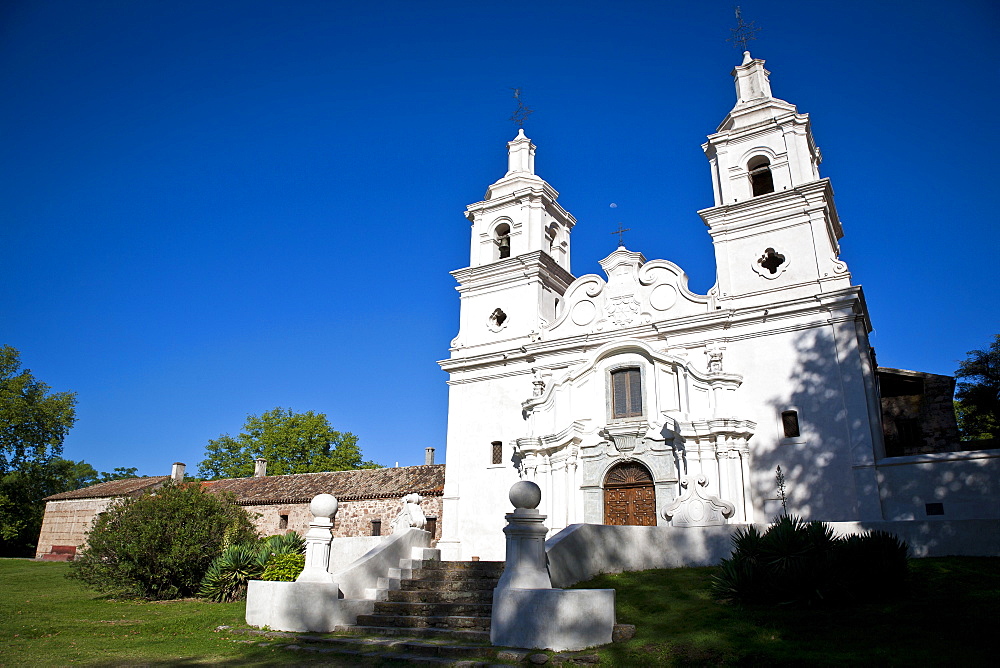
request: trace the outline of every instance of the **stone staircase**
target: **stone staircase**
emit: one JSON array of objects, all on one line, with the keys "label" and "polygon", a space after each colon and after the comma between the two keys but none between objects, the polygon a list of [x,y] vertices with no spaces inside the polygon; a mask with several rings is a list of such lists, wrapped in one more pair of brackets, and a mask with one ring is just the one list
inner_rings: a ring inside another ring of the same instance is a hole
[{"label": "stone staircase", "polygon": [[379,579],[377,588],[367,590],[367,597],[375,600],[373,614],[359,615],[355,625],[337,627],[335,632],[352,635],[381,636],[400,636],[408,638],[438,638],[464,642],[489,643],[493,591],[503,571],[504,562],[441,562],[438,549],[415,548],[411,559],[401,559],[399,568],[390,569],[387,577]]}]

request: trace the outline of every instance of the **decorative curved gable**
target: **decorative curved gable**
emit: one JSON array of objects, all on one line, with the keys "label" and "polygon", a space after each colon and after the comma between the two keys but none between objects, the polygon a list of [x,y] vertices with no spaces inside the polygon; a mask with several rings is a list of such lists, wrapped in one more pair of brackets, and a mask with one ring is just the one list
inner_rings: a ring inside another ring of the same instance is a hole
[{"label": "decorative curved gable", "polygon": [[709,310],[709,297],[695,294],[688,289],[688,277],[676,264],[665,260],[646,261],[643,254],[620,248],[600,262],[608,278],[606,281],[594,273],[577,278],[566,290],[559,316],[546,330],[560,337],[636,326],[661,320],[705,313]]}]

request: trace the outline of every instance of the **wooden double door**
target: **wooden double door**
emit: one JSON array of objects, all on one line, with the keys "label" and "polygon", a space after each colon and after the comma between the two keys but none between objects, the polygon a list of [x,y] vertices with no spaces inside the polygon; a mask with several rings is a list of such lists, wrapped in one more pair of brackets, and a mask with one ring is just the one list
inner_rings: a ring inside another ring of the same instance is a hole
[{"label": "wooden double door", "polygon": [[646,467],[637,462],[623,462],[610,469],[605,479],[605,494],[604,509],[605,525],[628,525],[653,526],[657,525],[656,516],[655,491],[652,478]]}]

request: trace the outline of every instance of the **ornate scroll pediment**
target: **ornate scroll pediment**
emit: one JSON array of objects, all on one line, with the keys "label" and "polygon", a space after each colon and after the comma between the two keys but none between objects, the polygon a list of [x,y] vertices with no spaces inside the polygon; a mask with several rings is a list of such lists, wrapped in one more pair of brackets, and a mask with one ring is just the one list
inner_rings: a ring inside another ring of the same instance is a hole
[{"label": "ornate scroll pediment", "polygon": [[724,525],[729,517],[733,516],[735,512],[735,506],[731,503],[708,493],[706,489],[708,482],[706,476],[700,474],[687,476],[680,482],[685,491],[668,506],[663,509],[662,514],[664,518],[670,520],[671,525],[679,527],[712,526]]},{"label": "ornate scroll pediment", "polygon": [[677,265],[665,260],[647,261],[641,253],[620,248],[600,262],[607,276],[607,281],[592,273],[576,279],[567,289],[559,317],[546,329],[560,336],[586,332],[594,332],[646,324],[663,319],[703,313],[707,312],[709,297],[693,294],[687,287],[687,276]]}]

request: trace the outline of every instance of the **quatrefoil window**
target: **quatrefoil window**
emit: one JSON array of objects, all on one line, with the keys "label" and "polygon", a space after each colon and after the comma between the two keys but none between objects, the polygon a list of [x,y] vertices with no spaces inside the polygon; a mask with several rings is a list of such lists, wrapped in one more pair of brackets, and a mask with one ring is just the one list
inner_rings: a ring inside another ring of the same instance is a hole
[{"label": "quatrefoil window", "polygon": [[787,256],[779,252],[774,247],[767,247],[760,257],[756,258],[752,265],[752,269],[759,275],[768,279],[774,279],[786,270],[789,264]]},{"label": "quatrefoil window", "polygon": [[508,315],[500,308],[496,308],[489,317],[487,323],[488,328],[492,331],[497,332],[503,329],[508,319]]}]

